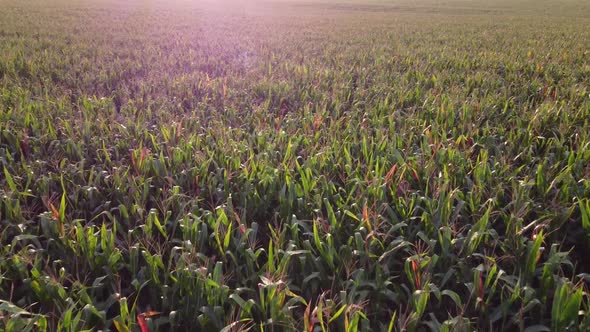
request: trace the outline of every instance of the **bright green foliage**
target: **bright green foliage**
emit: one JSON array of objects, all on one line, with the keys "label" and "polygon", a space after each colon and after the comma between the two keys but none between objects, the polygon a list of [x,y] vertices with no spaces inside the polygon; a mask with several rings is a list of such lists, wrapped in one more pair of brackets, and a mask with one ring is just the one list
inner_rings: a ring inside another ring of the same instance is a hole
[{"label": "bright green foliage", "polygon": [[309,1],[198,1],[24,0],[3,0],[0,9],[0,331],[138,331],[143,321],[150,331],[510,331],[590,331],[590,259],[590,4],[582,0],[465,0]]}]

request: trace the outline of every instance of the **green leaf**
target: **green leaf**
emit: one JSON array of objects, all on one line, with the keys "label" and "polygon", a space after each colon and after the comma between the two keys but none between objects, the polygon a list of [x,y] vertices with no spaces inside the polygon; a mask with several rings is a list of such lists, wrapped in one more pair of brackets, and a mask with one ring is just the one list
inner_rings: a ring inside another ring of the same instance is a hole
[{"label": "green leaf", "polygon": [[269,273],[272,273],[276,271],[276,269],[274,261],[274,250],[273,241],[269,241],[268,260],[268,266],[267,268]]},{"label": "green leaf", "polygon": [[396,317],[397,311],[394,311],[390,320],[390,322],[388,328],[388,332],[392,332],[393,331]]},{"label": "green leaf", "polygon": [[417,317],[419,319],[421,318],[426,308],[429,299],[430,293],[429,291],[422,290],[418,290],[416,291],[415,291],[413,296],[414,300],[414,306]]},{"label": "green leaf", "polygon": [[3,167],[4,171],[5,177],[9,186],[10,190],[13,192],[17,192],[16,184],[15,183],[11,175],[6,167],[6,166]]},{"label": "green leaf", "polygon": [[230,243],[232,230],[232,223],[230,223],[227,230],[225,235],[223,244],[224,246],[224,251],[228,249]]},{"label": "green leaf", "polygon": [[587,200],[579,200],[578,203],[580,209],[583,229],[584,228],[586,231],[590,231],[590,200],[586,199]]},{"label": "green leaf", "polygon": [[331,323],[335,320],[342,315],[342,313],[346,310],[347,306],[345,303],[344,305],[342,305],[338,311],[329,319],[328,323]]},{"label": "green leaf", "polygon": [[230,299],[237,303],[240,308],[248,315],[252,314],[251,313],[251,308],[253,304],[251,302],[247,302],[241,297],[237,294],[234,293],[229,296]]},{"label": "green leaf", "polygon": [[461,309],[463,308],[463,304],[461,300],[461,297],[455,292],[451,290],[444,290],[440,293],[443,295],[449,296],[453,301],[456,304],[457,308]]},{"label": "green leaf", "polygon": [[59,210],[59,216],[60,222],[64,223],[65,221],[66,202],[66,195],[65,190],[62,194],[61,199]]},{"label": "green leaf", "polygon": [[543,231],[541,231],[537,236],[532,245],[527,256],[525,266],[526,272],[529,277],[533,275],[536,267],[537,260],[540,254],[540,248],[544,240]]}]

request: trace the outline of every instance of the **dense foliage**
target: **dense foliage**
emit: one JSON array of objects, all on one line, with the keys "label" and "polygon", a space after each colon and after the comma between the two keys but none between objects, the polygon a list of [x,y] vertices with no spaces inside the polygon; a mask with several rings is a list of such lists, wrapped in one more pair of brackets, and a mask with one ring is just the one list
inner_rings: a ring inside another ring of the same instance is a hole
[{"label": "dense foliage", "polygon": [[549,2],[395,1],[364,4],[357,2],[269,2],[161,3],[154,1],[5,1],[0,6],[0,331],[160,330],[350,331],[589,330],[590,157],[590,7],[582,1]]}]

